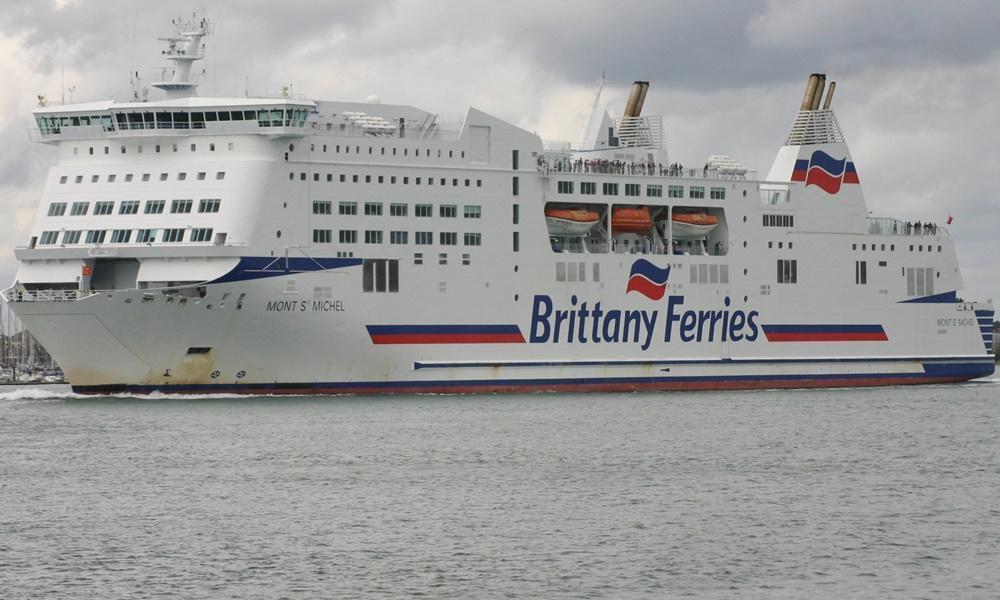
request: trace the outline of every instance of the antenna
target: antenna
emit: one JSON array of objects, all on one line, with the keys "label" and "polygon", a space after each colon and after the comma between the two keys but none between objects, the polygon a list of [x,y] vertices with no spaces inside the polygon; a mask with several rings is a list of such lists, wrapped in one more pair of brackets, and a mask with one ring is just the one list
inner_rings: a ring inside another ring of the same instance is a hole
[{"label": "antenna", "polygon": [[[152,83],[153,87],[164,90],[169,98],[190,96],[194,94],[198,85],[191,76],[192,62],[205,58],[205,46],[203,38],[212,34],[214,30],[214,23],[204,18],[199,20],[196,13],[192,13],[191,19],[187,20],[180,18],[172,20],[175,30],[174,36],[159,39],[167,43],[167,49],[162,53],[174,66],[162,68],[164,80]],[[171,78],[166,80],[167,70],[171,71]]]}]

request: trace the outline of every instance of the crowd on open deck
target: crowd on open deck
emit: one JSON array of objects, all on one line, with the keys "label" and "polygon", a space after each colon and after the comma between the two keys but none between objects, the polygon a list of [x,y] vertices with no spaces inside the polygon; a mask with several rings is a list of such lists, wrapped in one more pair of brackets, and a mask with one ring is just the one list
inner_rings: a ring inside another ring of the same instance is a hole
[{"label": "crowd on open deck", "polygon": [[629,161],[598,159],[590,160],[539,156],[539,169],[547,169],[552,171],[579,174],[608,174],[685,177],[710,177],[745,179],[745,174],[735,173],[720,173],[717,169],[706,163],[703,169],[685,169],[681,163],[672,163],[668,165],[650,161]]}]

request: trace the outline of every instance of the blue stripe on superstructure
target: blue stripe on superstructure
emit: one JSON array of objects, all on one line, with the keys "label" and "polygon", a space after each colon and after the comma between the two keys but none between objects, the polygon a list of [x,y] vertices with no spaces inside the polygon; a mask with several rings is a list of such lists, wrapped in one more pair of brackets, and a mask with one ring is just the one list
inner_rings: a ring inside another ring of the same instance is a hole
[{"label": "blue stripe on superstructure", "polygon": [[297,257],[241,257],[238,263],[228,273],[208,283],[224,283],[238,281],[243,281],[302,273],[315,272],[362,265],[362,258],[319,258]]},{"label": "blue stripe on superstructure", "polygon": [[899,303],[957,303],[957,291],[950,291],[928,296],[919,297],[901,301]]}]

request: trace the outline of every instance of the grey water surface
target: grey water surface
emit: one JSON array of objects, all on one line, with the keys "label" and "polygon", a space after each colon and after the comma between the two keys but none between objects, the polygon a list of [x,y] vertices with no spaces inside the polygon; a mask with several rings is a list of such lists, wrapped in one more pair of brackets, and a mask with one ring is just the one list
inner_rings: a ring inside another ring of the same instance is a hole
[{"label": "grey water surface", "polygon": [[0,598],[673,598],[996,598],[1000,593],[1000,385],[996,381],[961,385],[877,389],[706,393],[328,398],[76,398],[65,388],[0,388]]}]

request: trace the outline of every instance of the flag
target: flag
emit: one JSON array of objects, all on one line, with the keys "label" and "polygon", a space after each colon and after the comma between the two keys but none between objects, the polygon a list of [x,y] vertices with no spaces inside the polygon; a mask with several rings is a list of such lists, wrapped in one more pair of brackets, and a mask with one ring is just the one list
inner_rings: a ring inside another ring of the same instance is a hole
[{"label": "flag", "polygon": [[946,222],[949,225],[951,225],[953,221],[953,216],[949,214],[949,215]]}]

